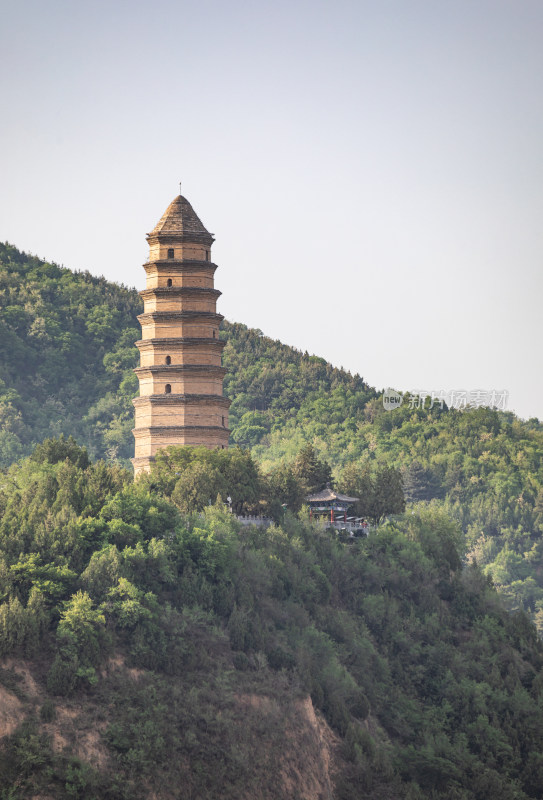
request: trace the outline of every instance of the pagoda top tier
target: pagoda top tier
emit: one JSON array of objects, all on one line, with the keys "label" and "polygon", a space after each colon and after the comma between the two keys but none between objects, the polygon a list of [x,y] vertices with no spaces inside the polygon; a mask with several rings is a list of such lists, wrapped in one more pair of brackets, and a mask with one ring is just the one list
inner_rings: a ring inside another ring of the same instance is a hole
[{"label": "pagoda top tier", "polygon": [[186,198],[179,194],[170,204],[155,227],[147,236],[147,238],[157,238],[182,237],[188,239],[193,237],[199,240],[205,237],[206,239],[213,240],[213,235],[208,232]]}]

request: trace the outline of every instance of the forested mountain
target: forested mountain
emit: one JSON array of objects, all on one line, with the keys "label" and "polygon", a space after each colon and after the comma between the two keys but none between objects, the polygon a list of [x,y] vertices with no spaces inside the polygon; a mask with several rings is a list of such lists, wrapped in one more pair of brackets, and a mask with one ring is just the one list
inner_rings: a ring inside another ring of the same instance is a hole
[{"label": "forested mountain", "polygon": [[[293,461],[304,445],[310,442],[317,453],[331,465],[338,486],[351,493],[363,491],[365,478],[386,465],[402,471],[406,499],[438,505],[461,522],[466,538],[466,552],[488,571],[512,609],[525,607],[543,630],[543,462],[543,427],[538,420],[521,421],[512,414],[482,409],[465,411],[410,409],[407,403],[395,411],[385,411],[378,393],[358,377],[331,366],[319,357],[303,354],[244,326],[225,322],[220,336],[226,339],[223,361],[228,370],[224,383],[226,393],[231,399],[232,442],[250,448],[266,472]],[[133,450],[133,397],[138,387],[132,371],[139,356],[133,342],[141,336],[136,317],[142,307],[136,291],[41,261],[7,245],[0,245],[0,465],[7,466],[47,437],[72,434],[95,457],[127,465]]]},{"label": "forested mountain", "polygon": [[0,497],[0,726],[0,797],[99,800],[190,798],[274,799],[411,800],[537,800],[543,790],[543,647],[524,613],[509,614],[477,566],[462,566],[462,530],[442,511],[426,506],[386,524],[369,537],[345,542],[288,514],[280,526],[245,529],[219,504],[199,515],[181,514],[176,504],[178,477],[162,462],[160,475],[133,482],[131,473],[116,465],[92,462],[73,440],[48,440],[4,475]]},{"label": "forested mountain", "polygon": [[[543,430],[540,422],[492,410],[384,409],[380,395],[359,378],[238,324],[223,323],[225,391],[231,399],[232,442],[243,447],[215,453],[186,449],[161,454],[152,475],[134,483],[127,463],[133,449],[132,429],[140,300],[135,290],[49,264],[6,245],[0,246],[0,649],[0,731],[9,735],[0,749],[0,798],[173,798],[182,785],[188,798],[401,798],[534,800],[543,794],[543,650],[524,608],[543,632]],[[378,521],[383,515],[383,485],[393,487],[395,513],[404,509],[399,474],[408,506],[364,540],[348,541],[294,516],[307,490],[331,478],[340,490],[360,498],[358,511]],[[271,529],[241,528],[219,501],[228,494],[234,510],[264,510],[278,521]]]},{"label": "forested mountain", "polygon": [[[134,343],[142,333],[136,318],[143,306],[136,291],[84,273],[76,273],[22,253],[10,245],[0,245],[0,435],[0,466],[7,466],[47,437],[70,434],[87,447],[92,457],[129,460],[134,448],[132,433],[134,411],[131,401],[137,392],[137,380],[132,371],[140,358]],[[360,414],[367,400],[377,395],[359,377],[335,368],[319,358],[305,355],[244,326],[224,322],[221,336],[227,340],[223,361],[229,371],[225,380],[225,393],[232,399],[231,420],[233,442],[248,446],[257,443],[269,431],[297,418],[298,409],[306,399],[315,404],[315,418],[327,425],[328,399],[336,396],[337,409],[347,421]]]},{"label": "forested mountain", "polygon": [[134,345],[139,326],[136,317],[140,310],[140,299],[136,292],[84,273],[76,273],[22,253],[7,245],[0,245],[0,464],[7,465],[20,456],[29,453],[35,444],[50,436],[69,433],[86,444],[93,455],[130,456],[130,442],[133,413],[131,402],[138,382],[131,371],[137,360]]}]

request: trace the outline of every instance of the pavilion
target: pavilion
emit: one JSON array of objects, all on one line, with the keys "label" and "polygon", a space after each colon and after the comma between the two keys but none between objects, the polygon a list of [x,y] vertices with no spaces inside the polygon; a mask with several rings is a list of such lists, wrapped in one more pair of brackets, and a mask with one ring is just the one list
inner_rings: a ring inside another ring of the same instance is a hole
[{"label": "pavilion", "polygon": [[310,509],[310,519],[314,516],[329,517],[332,524],[342,516],[344,521],[347,522],[347,512],[348,508],[358,501],[360,498],[343,495],[335,491],[328,486],[320,492],[305,497]]}]

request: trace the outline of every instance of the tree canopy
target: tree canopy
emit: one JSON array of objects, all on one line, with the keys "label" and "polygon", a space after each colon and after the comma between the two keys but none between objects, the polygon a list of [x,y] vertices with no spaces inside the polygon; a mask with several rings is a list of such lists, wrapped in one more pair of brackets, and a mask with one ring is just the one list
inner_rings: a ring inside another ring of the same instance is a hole
[{"label": "tree canopy", "polygon": [[[25,658],[37,678],[30,699],[12,671],[0,669],[1,689],[21,703],[20,724],[0,746],[0,790],[8,797],[145,798],[151,785],[157,796],[174,796],[182,785],[190,797],[284,796],[277,781],[286,747],[282,723],[306,696],[335,732],[337,746],[333,793],[338,798],[484,800],[491,794],[513,800],[537,800],[543,786],[543,680],[543,648],[525,612],[509,613],[477,565],[463,566],[464,536],[461,525],[435,504],[422,503],[386,522],[369,537],[347,542],[288,513],[269,530],[241,526],[221,502],[197,512],[181,512],[178,494],[189,497],[178,473],[204,467],[214,476],[219,464],[199,449],[172,448],[157,459],[155,474],[134,483],[131,474],[118,466],[95,462],[71,440],[49,441],[3,475],[0,498],[0,645],[2,657]],[[63,752],[53,748],[50,737],[52,721],[88,709],[78,723],[94,729],[94,747],[102,747],[107,757],[95,768],[65,744]],[[249,453],[233,450],[220,465],[221,480],[232,469],[244,497],[257,471]],[[290,737],[288,747],[305,758],[307,746]],[[264,716],[265,704],[283,709],[277,716]],[[124,661],[127,669],[115,672],[110,666]],[[242,705],[249,692],[257,707]],[[38,715],[35,706],[36,691],[42,699]]]},{"label": "tree canopy", "polygon": [[[224,387],[232,402],[230,412],[231,442],[248,449],[269,485],[277,519],[283,503],[296,510],[303,500],[295,463],[304,448],[311,448],[316,460],[330,465],[332,484],[348,486],[344,471],[352,469],[372,482],[380,470],[392,469],[401,476],[407,503],[435,503],[460,522],[465,535],[467,560],[475,559],[500,589],[511,610],[526,609],[543,632],[543,551],[540,540],[543,527],[543,425],[537,420],[521,421],[511,413],[485,409],[410,408],[408,403],[387,412],[378,393],[359,376],[334,367],[321,358],[297,351],[240,324],[224,322],[220,335],[226,343],[222,360],[227,370]],[[142,303],[136,291],[29,256],[8,245],[0,245],[0,466],[7,467],[46,439],[73,436],[92,459],[101,458],[127,468],[133,451],[133,398],[138,386],[132,370],[138,360],[134,341],[141,337],[137,318]],[[354,496],[369,498],[373,490],[368,483],[366,491],[354,490]],[[223,491],[218,480],[211,501]],[[321,474],[313,482],[313,486],[328,475]],[[370,516],[368,508],[358,510]]]}]

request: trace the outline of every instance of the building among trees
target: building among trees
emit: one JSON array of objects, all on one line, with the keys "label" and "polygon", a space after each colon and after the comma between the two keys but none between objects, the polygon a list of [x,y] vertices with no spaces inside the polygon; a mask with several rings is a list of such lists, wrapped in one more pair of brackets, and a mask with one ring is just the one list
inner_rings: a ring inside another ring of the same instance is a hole
[{"label": "building among trees", "polygon": [[309,495],[305,498],[310,510],[310,518],[328,518],[332,524],[342,519],[347,523],[347,512],[349,508],[358,502],[360,498],[341,494],[331,489],[329,484],[322,491]]},{"label": "building among trees", "polygon": [[216,312],[216,302],[221,293],[214,288],[214,274],[217,267],[211,260],[211,248],[214,238],[206,229],[187,200],[180,195],[174,199],[147,238],[150,247],[149,260],[144,266],[146,273],[146,287],[140,294],[144,302],[144,312],[138,318],[142,327],[142,338],[136,344],[140,351],[140,365],[135,371],[139,380],[140,396],[134,399],[135,413],[135,456],[133,460],[135,475],[149,471],[156,452],[171,445],[203,445],[209,448],[227,448],[229,439],[228,420],[229,400],[223,396],[223,379],[225,371],[221,364],[221,354],[224,343],[219,340],[219,326],[223,317]]}]

